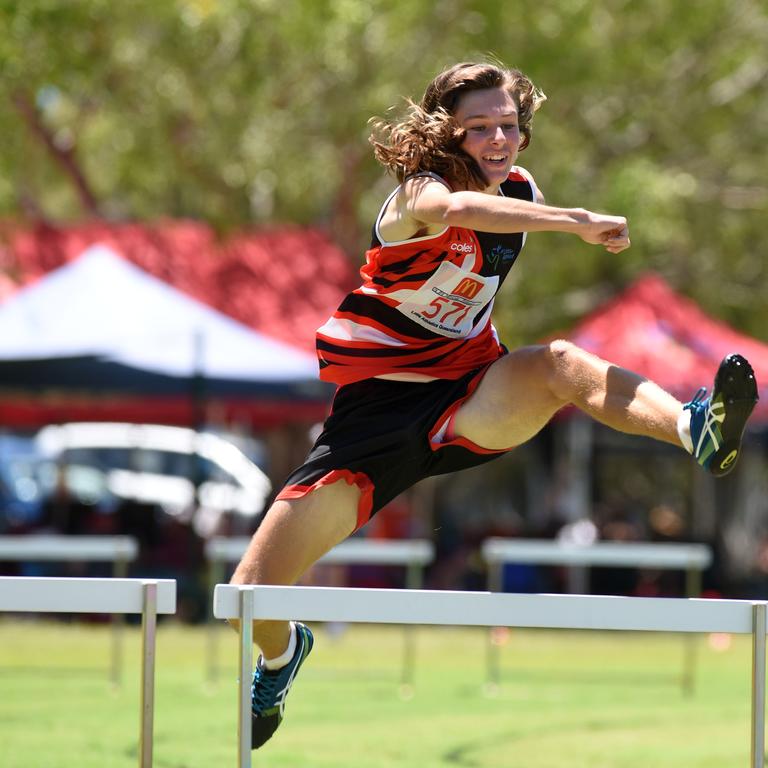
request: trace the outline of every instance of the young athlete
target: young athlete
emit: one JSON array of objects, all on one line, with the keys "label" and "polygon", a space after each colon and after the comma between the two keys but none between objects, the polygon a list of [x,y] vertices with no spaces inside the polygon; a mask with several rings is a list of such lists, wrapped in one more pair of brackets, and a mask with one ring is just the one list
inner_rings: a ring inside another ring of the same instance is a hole
[{"label": "young athlete", "polygon": [[[392,125],[377,123],[372,141],[377,159],[401,182],[380,208],[362,275],[362,286],[350,293],[316,335],[321,379],[339,384],[330,415],[306,462],[291,475],[261,523],[233,577],[233,583],[286,585],[294,583],[318,558],[366,522],[383,505],[421,478],[474,466],[492,459],[532,438],[563,405],[572,404],[609,427],[683,447],[714,475],[729,473],[738,458],[744,427],[758,397],[750,363],[735,353],[722,361],[709,399],[700,390],[686,406],[648,380],[602,360],[562,340],[508,352],[501,344],[490,319],[495,296],[531,231],[569,232],[616,255],[631,245],[624,217],[546,205],[531,175],[514,162],[530,141],[532,116],[545,98],[521,72],[486,63],[461,63],[439,74],[402,120]],[[282,720],[287,693],[314,640],[309,628],[298,622],[255,621],[254,637],[261,650],[252,685],[252,746],[257,749],[269,739]]]}]

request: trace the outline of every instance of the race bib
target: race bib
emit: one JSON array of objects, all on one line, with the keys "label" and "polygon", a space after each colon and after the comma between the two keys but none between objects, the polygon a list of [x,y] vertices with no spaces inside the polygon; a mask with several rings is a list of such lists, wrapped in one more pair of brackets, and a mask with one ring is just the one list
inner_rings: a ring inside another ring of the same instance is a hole
[{"label": "race bib", "polygon": [[447,337],[464,338],[471,332],[475,318],[493,298],[498,288],[499,276],[484,277],[463,269],[449,262],[443,262],[433,275],[418,290],[404,289],[387,294],[388,298],[393,298],[400,302],[397,307],[399,311],[422,326]]}]

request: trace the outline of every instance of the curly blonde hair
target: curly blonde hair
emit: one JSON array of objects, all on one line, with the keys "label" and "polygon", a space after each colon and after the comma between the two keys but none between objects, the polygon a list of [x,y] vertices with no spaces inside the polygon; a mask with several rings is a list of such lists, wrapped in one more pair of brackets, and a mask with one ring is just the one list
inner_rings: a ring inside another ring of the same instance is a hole
[{"label": "curly blonde hair", "polygon": [[371,119],[372,134],[369,140],[373,146],[376,159],[401,181],[416,173],[428,171],[444,177],[459,188],[484,188],[488,182],[474,160],[460,149],[466,133],[453,117],[459,98],[466,92],[491,88],[505,88],[517,105],[521,137],[520,150],[527,148],[531,138],[533,115],[547,97],[522,72],[492,63],[477,63],[465,62],[453,66],[440,73],[428,86],[419,105],[409,100],[405,115],[395,124],[375,117]]}]

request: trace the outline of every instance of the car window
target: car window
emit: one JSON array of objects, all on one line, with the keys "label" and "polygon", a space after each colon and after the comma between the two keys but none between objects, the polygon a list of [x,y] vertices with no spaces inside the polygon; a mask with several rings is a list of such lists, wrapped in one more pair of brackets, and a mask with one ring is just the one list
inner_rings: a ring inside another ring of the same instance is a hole
[{"label": "car window", "polygon": [[66,466],[82,466],[92,467],[104,472],[117,469],[121,470],[196,479],[201,482],[211,481],[241,485],[232,474],[208,458],[185,453],[152,449],[96,448],[77,447],[64,450],[61,455],[61,463]]},{"label": "car window", "polygon": [[130,449],[116,448],[88,447],[78,447],[62,450],[59,461],[64,465],[87,465],[105,471],[111,468],[130,470],[132,458]]},{"label": "car window", "polygon": [[241,484],[236,480],[234,476],[219,465],[203,457],[198,457],[203,473],[204,480],[215,482],[229,483],[237,486]]},{"label": "car window", "polygon": [[[164,451],[160,460],[162,461],[162,470],[159,470],[164,474],[191,478],[195,464],[193,455],[170,451]],[[162,452],[153,452],[159,454]]]}]

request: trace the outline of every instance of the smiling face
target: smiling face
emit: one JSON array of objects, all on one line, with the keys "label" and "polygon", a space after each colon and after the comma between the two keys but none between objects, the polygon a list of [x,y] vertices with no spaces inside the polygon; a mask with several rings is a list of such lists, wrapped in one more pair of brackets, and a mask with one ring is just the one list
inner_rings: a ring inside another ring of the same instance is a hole
[{"label": "smiling face", "polygon": [[488,181],[488,186],[482,191],[497,195],[499,187],[506,179],[517,157],[520,140],[517,106],[513,98],[504,88],[490,88],[465,92],[459,99],[454,112],[455,119],[467,133],[460,148],[476,162]]}]

